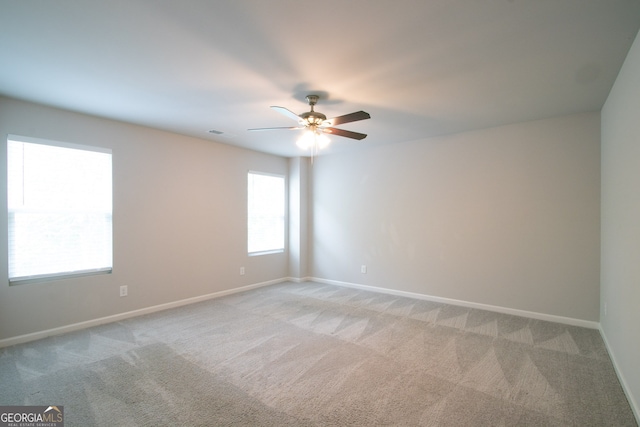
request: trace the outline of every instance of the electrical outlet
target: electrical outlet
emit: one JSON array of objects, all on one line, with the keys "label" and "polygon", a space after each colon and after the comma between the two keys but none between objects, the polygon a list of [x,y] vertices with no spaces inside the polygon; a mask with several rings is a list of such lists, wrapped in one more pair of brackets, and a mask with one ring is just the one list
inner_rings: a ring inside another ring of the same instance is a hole
[{"label": "electrical outlet", "polygon": [[240,267],[240,275],[245,275],[245,267]]},{"label": "electrical outlet", "polygon": [[367,272],[367,267],[366,265],[362,265],[361,268],[361,272],[362,274],[366,274]]},{"label": "electrical outlet", "polygon": [[128,295],[128,287],[125,285],[121,286],[120,287],[120,297],[124,297]]}]

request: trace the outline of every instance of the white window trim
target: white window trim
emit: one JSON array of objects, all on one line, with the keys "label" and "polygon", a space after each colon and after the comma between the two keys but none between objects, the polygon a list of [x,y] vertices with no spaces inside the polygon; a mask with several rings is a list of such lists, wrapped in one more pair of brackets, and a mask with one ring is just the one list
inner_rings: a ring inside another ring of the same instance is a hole
[{"label": "white window trim", "polygon": [[[249,252],[247,246],[247,255],[250,257],[284,253],[287,249],[288,239],[288,208],[287,210],[288,202],[288,181],[285,174],[272,173],[253,170],[248,170],[246,175],[247,179],[249,174],[277,177],[278,178],[282,178],[284,183],[284,236],[283,248]],[[248,245],[248,227],[247,230],[247,237],[246,241]],[[248,214],[248,205],[247,206],[247,216]],[[248,196],[246,199],[248,203]],[[247,219],[247,225],[248,223],[248,217]]]},{"label": "white window trim", "polygon": [[[106,274],[111,274],[113,270],[113,259],[110,267],[99,268],[64,272],[40,274],[33,275],[12,277],[8,278],[9,285],[13,285],[31,283],[41,282],[93,275]],[[31,137],[12,134],[7,134],[7,141],[12,140],[12,141],[49,146],[82,150],[86,151],[109,154],[112,155],[112,150],[108,148],[66,142],[42,138]]]},{"label": "white window trim", "polygon": [[29,143],[43,145],[53,146],[97,152],[109,154],[112,154],[112,150],[108,148],[93,146],[72,143],[41,138],[37,138],[17,135],[9,134],[7,136],[7,140],[11,140],[19,142]]}]

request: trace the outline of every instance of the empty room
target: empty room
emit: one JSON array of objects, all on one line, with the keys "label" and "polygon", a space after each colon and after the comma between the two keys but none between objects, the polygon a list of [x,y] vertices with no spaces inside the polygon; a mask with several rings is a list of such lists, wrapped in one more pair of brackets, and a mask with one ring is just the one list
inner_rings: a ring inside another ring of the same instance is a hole
[{"label": "empty room", "polygon": [[105,2],[0,0],[0,201],[0,426],[42,420],[56,426],[283,425],[565,426],[638,426],[640,409],[640,0],[285,1],[134,0]]}]

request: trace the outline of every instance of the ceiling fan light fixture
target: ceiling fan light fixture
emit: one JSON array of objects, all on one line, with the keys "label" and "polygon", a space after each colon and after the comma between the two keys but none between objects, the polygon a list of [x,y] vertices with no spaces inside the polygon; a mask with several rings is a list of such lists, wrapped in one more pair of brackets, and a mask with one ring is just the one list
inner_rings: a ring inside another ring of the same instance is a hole
[{"label": "ceiling fan light fixture", "polygon": [[307,150],[313,147],[315,141],[314,140],[314,132],[310,130],[305,130],[302,134],[296,141],[296,145],[300,148],[304,150]]},{"label": "ceiling fan light fixture", "polygon": [[307,150],[311,149],[316,152],[321,149],[326,148],[330,144],[330,140],[327,135],[322,133],[317,130],[313,130],[309,129],[304,132],[300,138],[296,141],[296,145],[303,150]]},{"label": "ceiling fan light fixture", "polygon": [[330,138],[326,135],[323,133],[321,133],[316,135],[316,142],[319,149],[323,149],[327,147],[330,143]]}]

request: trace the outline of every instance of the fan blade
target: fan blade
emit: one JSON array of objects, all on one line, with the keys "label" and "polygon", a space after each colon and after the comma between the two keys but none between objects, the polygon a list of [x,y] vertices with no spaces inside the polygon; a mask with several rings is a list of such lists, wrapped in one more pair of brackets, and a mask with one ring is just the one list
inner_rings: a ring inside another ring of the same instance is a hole
[{"label": "fan blade", "polygon": [[335,135],[354,139],[359,140],[366,138],[366,134],[359,133],[345,130],[331,127],[327,128],[322,129],[323,132]]},{"label": "fan blade", "polygon": [[368,112],[360,111],[356,112],[340,116],[324,121],[329,123],[329,125],[332,126],[363,120],[371,118]]},{"label": "fan blade", "polygon": [[278,130],[295,130],[304,129],[304,127],[300,126],[302,127],[281,127],[261,128],[256,128],[248,129],[248,131],[259,131]]},{"label": "fan blade", "polygon": [[291,111],[283,107],[275,106],[271,106],[270,108],[298,122],[300,122],[301,118],[298,115]]}]

